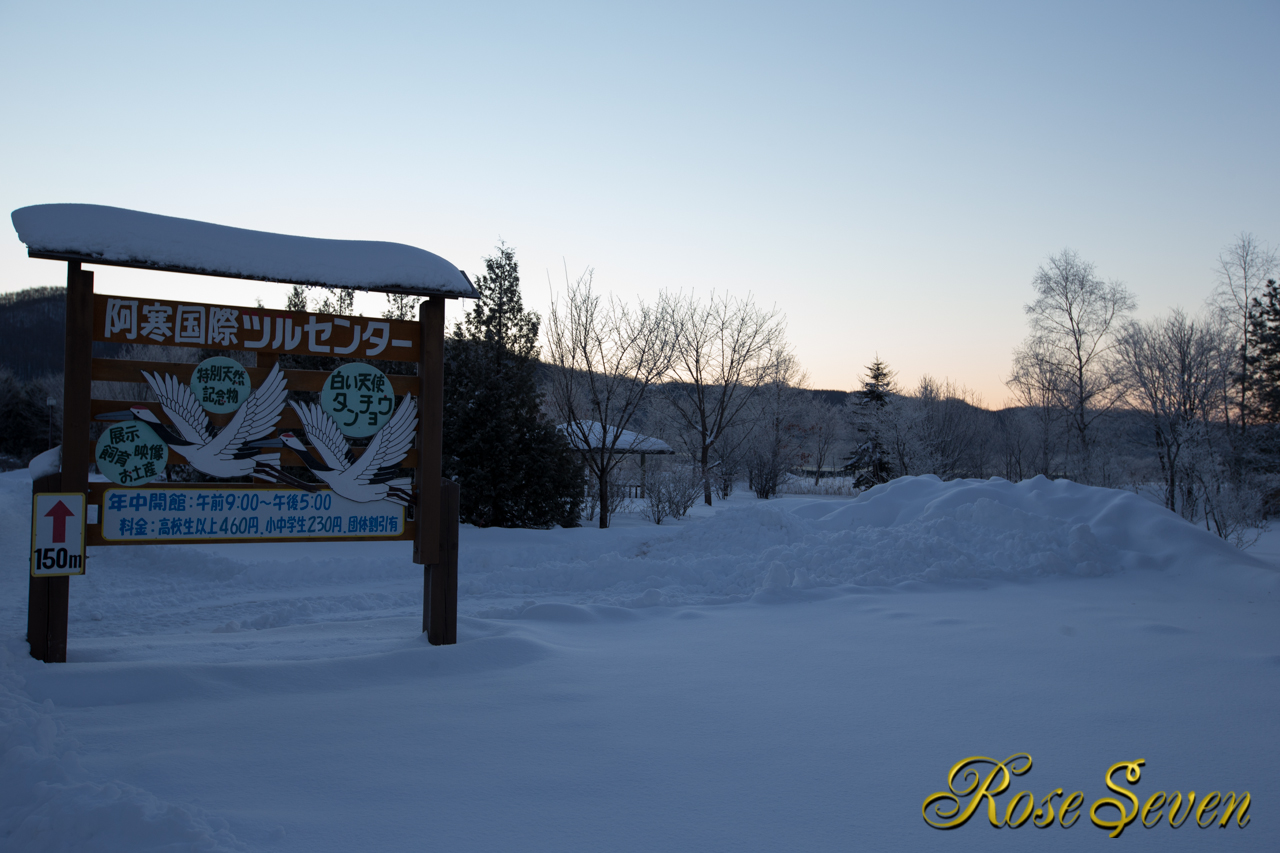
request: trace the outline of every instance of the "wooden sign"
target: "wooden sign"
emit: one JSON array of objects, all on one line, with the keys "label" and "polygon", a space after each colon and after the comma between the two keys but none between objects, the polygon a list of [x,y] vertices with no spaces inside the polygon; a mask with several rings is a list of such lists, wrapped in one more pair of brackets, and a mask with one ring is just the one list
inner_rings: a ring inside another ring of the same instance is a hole
[{"label": "wooden sign", "polygon": [[[443,326],[443,298],[433,297],[423,304],[418,322],[92,294],[92,274],[69,268],[68,352],[62,487],[76,481],[65,468],[95,465],[111,482],[89,484],[81,473],[82,491],[40,494],[33,519],[32,578],[28,631],[33,655],[47,661],[65,660],[67,588],[65,576],[85,572],[85,546],[318,541],[412,541],[414,561],[425,565],[423,630],[433,644],[456,642],[457,486],[440,480]],[[89,340],[256,352],[255,367],[218,355],[196,364],[91,357]],[[283,369],[277,361],[284,354],[415,362],[417,375],[389,374],[353,360],[331,371]],[[149,389],[154,399],[118,400],[92,397],[92,381],[122,382]],[[178,483],[167,479],[172,464],[186,464],[219,483]],[[302,480],[291,469],[307,468],[313,476]],[[91,440],[91,424],[100,423],[100,434]]]},{"label": "wooden sign", "polygon": [[[63,438],[60,467],[36,477],[32,491],[60,495],[33,526],[27,636],[33,658],[65,662],[69,585],[59,568],[84,570],[83,545],[184,542],[412,539],[414,562],[425,566],[423,629],[432,644],[456,642],[458,490],[442,477],[444,300],[480,296],[467,276],[444,259],[415,247],[383,242],[328,240],[267,233],[95,205],[58,204],[21,208],[11,217],[29,256],[67,262]],[[94,275],[83,263],[420,296],[417,322],[170,300],[94,295]],[[253,367],[217,355],[199,365],[91,357],[94,341],[256,353]],[[416,376],[388,370],[374,394],[375,371],[359,369],[335,380],[333,371],[280,369],[281,355],[414,363]],[[150,389],[155,399],[92,399],[98,382],[124,382]],[[166,466],[184,462],[216,483],[168,483]],[[71,536],[78,518],[83,526],[78,563],[72,545],[52,539]],[[89,484],[90,467],[95,463],[114,482]],[[94,442],[94,421],[109,423],[106,442]],[[295,392],[315,393],[335,390],[319,404]],[[305,466],[314,476],[295,477],[290,466]]]}]

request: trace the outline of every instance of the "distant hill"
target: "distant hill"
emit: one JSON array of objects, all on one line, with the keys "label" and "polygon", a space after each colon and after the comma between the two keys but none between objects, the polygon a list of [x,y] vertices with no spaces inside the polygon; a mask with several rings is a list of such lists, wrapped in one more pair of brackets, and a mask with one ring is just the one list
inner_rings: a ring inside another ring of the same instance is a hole
[{"label": "distant hill", "polygon": [[[35,377],[62,372],[65,341],[65,287],[39,287],[0,295],[0,365],[8,367],[18,380],[27,380]],[[121,347],[115,344],[94,344],[95,356],[115,356]]]},{"label": "distant hill", "polygon": [[0,363],[9,368],[21,380],[62,371],[65,321],[65,289],[58,287],[41,287],[0,295]]}]

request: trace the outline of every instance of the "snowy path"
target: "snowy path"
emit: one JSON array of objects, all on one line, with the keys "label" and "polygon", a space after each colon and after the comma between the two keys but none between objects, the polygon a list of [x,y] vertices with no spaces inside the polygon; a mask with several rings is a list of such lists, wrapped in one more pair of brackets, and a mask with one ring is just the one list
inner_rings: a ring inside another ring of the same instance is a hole
[{"label": "snowy path", "polygon": [[[979,850],[996,849],[1273,850],[1280,846],[1280,619],[1277,572],[1161,515],[1097,490],[1045,492],[924,482],[871,502],[786,500],[764,509],[751,502],[673,527],[621,526],[610,531],[464,531],[464,613],[457,647],[431,648],[418,636],[420,581],[394,552],[356,560],[329,547],[295,563],[273,545],[242,549],[232,558],[207,549],[183,549],[184,565],[167,569],[151,552],[118,548],[73,582],[71,664],[45,667],[24,656],[14,571],[5,576],[0,719],[11,750],[0,769],[0,835],[15,849],[240,849],[274,851],[417,850]],[[1246,829],[1129,828],[1117,842],[1083,818],[1072,829],[994,829],[982,820],[945,834],[923,824],[919,807],[961,757],[1031,752],[1036,764],[1012,790],[1084,789],[1087,804],[1106,793],[1101,776],[1117,760],[1147,759],[1139,790],[1251,791],[1253,820]],[[0,539],[11,562],[21,559],[21,536]],[[916,564],[894,566],[892,555],[906,550]],[[981,505],[982,495],[1018,513]]]}]

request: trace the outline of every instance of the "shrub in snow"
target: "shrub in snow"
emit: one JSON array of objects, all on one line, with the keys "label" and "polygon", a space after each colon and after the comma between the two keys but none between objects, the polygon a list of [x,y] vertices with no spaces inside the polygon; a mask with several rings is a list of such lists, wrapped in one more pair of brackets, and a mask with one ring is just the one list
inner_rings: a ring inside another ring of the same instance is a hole
[{"label": "shrub in snow", "polygon": [[702,481],[696,469],[691,466],[683,464],[668,466],[655,461],[646,472],[643,487],[644,497],[641,511],[645,518],[659,525],[667,518],[679,518],[684,516],[697,500],[702,490]]}]

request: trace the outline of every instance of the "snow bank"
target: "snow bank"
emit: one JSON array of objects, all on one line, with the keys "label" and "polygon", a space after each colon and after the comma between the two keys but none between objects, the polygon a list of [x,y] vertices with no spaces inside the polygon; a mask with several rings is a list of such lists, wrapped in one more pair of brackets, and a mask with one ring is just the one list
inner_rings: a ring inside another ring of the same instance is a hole
[{"label": "snow bank", "polygon": [[388,292],[403,292],[478,298],[473,286],[452,263],[430,252],[400,243],[319,239],[249,230],[105,206],[82,204],[47,204],[21,208],[11,213],[13,225],[30,252],[76,256],[132,266],[281,282],[332,286]]},{"label": "snow bank", "polygon": [[[632,608],[822,597],[842,590],[904,588],[951,583],[1018,581],[1055,576],[1096,577],[1134,568],[1176,569],[1257,562],[1231,546],[1134,494],[1039,478],[1015,484],[1000,479],[943,482],[930,476],[892,481],[851,500],[793,498],[729,501],[710,517],[690,518],[674,525],[617,526],[609,530],[480,530],[463,526],[460,553],[460,613],[505,618],[522,615],[534,603],[558,602]],[[384,618],[416,618],[421,606],[420,570],[411,563],[408,543],[327,543],[315,545],[145,546],[91,549],[87,575],[76,579],[70,614],[78,637],[101,637],[188,631],[207,635]],[[0,526],[0,549],[15,556],[25,554],[29,520],[29,481],[0,479],[0,512],[17,523]],[[17,573],[0,584],[0,605],[9,619],[22,620],[26,577]]]},{"label": "snow bank", "polygon": [[[1164,568],[1202,564],[1206,559],[1250,560],[1234,548],[1158,506],[1129,493],[1039,478],[1015,484],[1000,479],[943,481],[927,476],[901,479],[877,487],[848,502],[788,500],[746,505],[719,513],[713,520],[686,525],[668,538],[640,543],[633,553],[617,551],[590,558],[460,571],[460,592],[473,596],[576,595],[579,601],[629,606],[726,603],[751,598],[776,599],[778,591],[850,587],[888,588],[952,581],[1006,581],[1048,576],[1100,576],[1135,567]],[[476,615],[502,616],[513,611],[494,606]]]},{"label": "snow bank", "polygon": [[30,462],[27,469],[30,479],[34,480],[51,474],[58,473],[61,469],[61,444],[34,457]]}]

